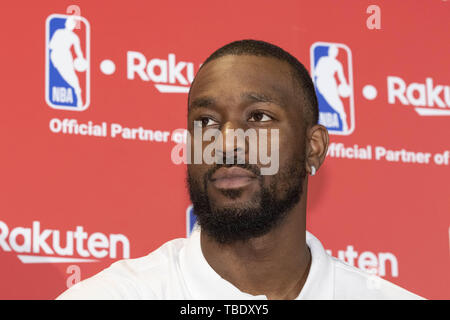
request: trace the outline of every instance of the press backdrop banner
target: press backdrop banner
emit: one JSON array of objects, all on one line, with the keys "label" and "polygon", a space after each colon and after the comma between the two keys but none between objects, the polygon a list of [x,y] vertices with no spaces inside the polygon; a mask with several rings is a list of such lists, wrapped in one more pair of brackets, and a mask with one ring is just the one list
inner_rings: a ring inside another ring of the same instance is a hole
[{"label": "press backdrop banner", "polygon": [[271,1],[265,0],[233,1],[200,0],[186,1],[11,1],[0,5],[3,15],[0,22],[2,38],[1,65],[0,164],[0,299],[53,299],[70,286],[97,273],[119,259],[142,257],[169,240],[187,236],[195,220],[186,188],[186,166],[171,161],[171,150],[185,138],[188,89],[202,62],[214,50],[231,41],[251,38],[275,43],[296,56],[312,74],[320,106],[320,122],[330,131],[330,144],[326,160],[316,176],[309,178],[307,227],[333,255],[429,299],[450,299],[449,221],[450,211],[450,69],[448,32],[450,28],[450,2],[437,0],[423,1]]}]

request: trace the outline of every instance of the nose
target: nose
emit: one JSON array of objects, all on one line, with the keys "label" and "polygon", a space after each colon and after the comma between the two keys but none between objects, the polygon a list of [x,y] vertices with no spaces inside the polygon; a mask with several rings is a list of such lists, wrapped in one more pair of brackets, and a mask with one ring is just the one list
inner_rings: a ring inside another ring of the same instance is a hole
[{"label": "nose", "polygon": [[245,157],[246,143],[245,138],[239,137],[239,131],[243,132],[243,128],[238,126],[234,123],[228,120],[222,127],[221,132],[222,138],[222,142],[216,150],[216,157],[223,160],[223,164],[245,164]]}]

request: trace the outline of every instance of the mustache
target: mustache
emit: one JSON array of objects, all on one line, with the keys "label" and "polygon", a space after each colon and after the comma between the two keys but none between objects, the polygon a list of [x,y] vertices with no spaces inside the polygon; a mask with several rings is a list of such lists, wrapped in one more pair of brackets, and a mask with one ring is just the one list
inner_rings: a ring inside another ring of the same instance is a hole
[{"label": "mustache", "polygon": [[214,173],[218,170],[223,167],[228,168],[234,167],[238,167],[249,171],[256,175],[258,179],[262,179],[261,173],[261,169],[256,165],[246,163],[244,164],[216,164],[208,170],[204,176],[205,185],[207,181],[211,181],[211,179]]}]

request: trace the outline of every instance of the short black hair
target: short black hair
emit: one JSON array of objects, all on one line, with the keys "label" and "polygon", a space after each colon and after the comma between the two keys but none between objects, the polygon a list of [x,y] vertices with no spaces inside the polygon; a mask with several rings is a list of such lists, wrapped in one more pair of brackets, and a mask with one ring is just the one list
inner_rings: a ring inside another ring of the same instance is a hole
[{"label": "short black hair", "polygon": [[311,77],[305,67],[299,60],[289,53],[276,45],[260,40],[245,39],[243,40],[235,41],[225,45],[213,52],[205,61],[202,65],[202,67],[211,61],[227,55],[250,55],[276,58],[276,59],[287,62],[292,68],[292,74],[305,98],[305,104],[303,108],[305,121],[307,125],[313,125],[318,123],[319,113],[317,97]]}]

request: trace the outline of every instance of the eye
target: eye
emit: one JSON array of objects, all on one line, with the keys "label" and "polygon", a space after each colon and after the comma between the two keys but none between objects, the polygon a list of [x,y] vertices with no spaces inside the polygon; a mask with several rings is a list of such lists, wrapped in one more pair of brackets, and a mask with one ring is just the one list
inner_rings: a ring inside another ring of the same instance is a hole
[{"label": "eye", "polygon": [[205,127],[217,124],[217,121],[216,121],[209,117],[202,117],[194,121],[194,125],[196,126]]},{"label": "eye", "polygon": [[253,113],[252,113],[250,118],[249,121],[254,122],[265,122],[273,120],[273,118],[262,112],[255,112]]}]

